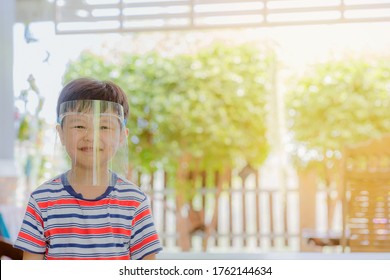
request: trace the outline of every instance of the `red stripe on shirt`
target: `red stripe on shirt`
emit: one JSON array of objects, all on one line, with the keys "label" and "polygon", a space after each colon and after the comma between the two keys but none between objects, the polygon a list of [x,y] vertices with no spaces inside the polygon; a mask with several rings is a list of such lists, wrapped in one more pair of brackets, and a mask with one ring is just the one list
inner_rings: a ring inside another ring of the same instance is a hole
[{"label": "red stripe on shirt", "polygon": [[96,257],[92,258],[88,257],[84,258],[76,257],[55,257],[47,256],[46,260],[130,260],[130,255],[127,255],[123,256],[105,257]]},{"label": "red stripe on shirt", "polygon": [[144,239],[140,242],[134,245],[131,249],[131,251],[136,251],[148,244],[154,241],[158,240],[158,235],[156,234],[153,235]]},{"label": "red stripe on shirt", "polygon": [[47,231],[47,232],[49,236],[56,235],[76,234],[87,235],[89,235],[110,234],[108,233],[118,234],[130,236],[132,231],[124,228],[116,227],[89,228],[85,228],[69,227],[67,228],[54,228]]},{"label": "red stripe on shirt", "polygon": [[99,206],[108,205],[106,204],[114,205],[130,207],[138,207],[140,203],[136,201],[130,200],[123,200],[108,198],[100,200],[95,201],[91,201],[81,200],[73,198],[62,198],[64,199],[59,199],[51,201],[39,202],[38,201],[38,206],[42,209],[46,209],[50,207],[52,207],[56,205],[74,205],[87,207],[90,206]]},{"label": "red stripe on shirt", "polygon": [[20,232],[18,237],[29,241],[39,246],[44,247],[46,246],[46,243],[43,241],[39,239],[35,238],[32,236],[26,233],[22,232]]},{"label": "red stripe on shirt", "polygon": [[34,216],[35,219],[39,222],[43,229],[43,220],[41,216],[30,206],[28,206],[26,210],[26,212],[27,212],[33,216]]},{"label": "red stripe on shirt", "polygon": [[150,209],[149,208],[147,209],[135,216],[133,221],[133,225],[137,223],[138,221],[146,216],[151,215]]}]

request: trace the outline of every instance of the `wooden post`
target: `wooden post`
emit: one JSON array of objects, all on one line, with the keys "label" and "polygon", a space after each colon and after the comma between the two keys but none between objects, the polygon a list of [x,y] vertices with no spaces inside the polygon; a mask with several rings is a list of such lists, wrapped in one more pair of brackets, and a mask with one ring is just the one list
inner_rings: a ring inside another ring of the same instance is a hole
[{"label": "wooden post", "polygon": [[258,247],[261,247],[261,236],[260,217],[260,178],[259,180],[260,175],[260,171],[258,169],[255,174],[255,178],[256,182],[255,181],[255,186],[256,194],[255,192],[256,202],[255,201],[256,209],[256,230],[257,236],[256,238]]},{"label": "wooden post", "polygon": [[233,237],[234,233],[233,228],[233,192],[234,192],[232,176],[232,170],[230,170],[230,172],[228,182],[229,183],[228,187],[228,191],[229,209],[229,243],[232,248],[233,246],[234,241],[233,243],[234,238]]},{"label": "wooden post", "polygon": [[300,170],[299,173],[299,190],[300,212],[300,251],[315,251],[315,247],[309,246],[303,235],[303,231],[308,230],[315,231],[316,227],[316,221],[315,217],[316,213],[316,197],[317,181],[317,177],[315,172],[311,170]]},{"label": "wooden post", "polygon": [[269,213],[270,231],[270,241],[271,247],[274,247],[275,245],[275,236],[273,212],[273,199],[274,195],[273,191],[271,191],[267,194],[269,194]]},{"label": "wooden post", "polygon": [[[162,228],[162,232],[166,233],[167,231],[168,212],[167,210],[168,204],[167,199],[168,181],[168,173],[165,171],[164,170],[163,177],[164,175],[163,182],[162,198],[163,200],[163,217]],[[167,242],[167,238],[163,238],[162,243],[163,241],[163,246],[166,246]]]},{"label": "wooden post", "polygon": [[186,203],[185,189],[182,188],[188,183],[189,171],[189,164],[192,157],[188,154],[186,154],[181,157],[180,162],[179,169],[177,170],[175,183],[176,203],[176,222],[177,226],[176,228],[178,232],[179,236],[177,242],[180,247],[182,251],[189,251],[191,247],[191,237],[190,233],[188,217],[183,215],[184,207]]},{"label": "wooden post", "polygon": [[177,241],[178,246],[180,247],[182,251],[189,251],[191,248],[191,239],[189,233],[188,225],[188,221],[186,217],[183,217],[182,212],[183,207],[185,202],[184,201],[183,196],[181,192],[176,192],[176,219],[177,229],[179,237]]},{"label": "wooden post", "polygon": [[219,204],[219,200],[222,189],[223,183],[223,179],[221,174],[222,173],[217,171],[214,178],[216,186],[214,209],[212,218],[209,224],[206,225],[205,232],[205,236],[202,243],[203,251],[207,251],[208,240],[212,233],[216,233],[216,240],[215,244],[218,245],[217,239],[218,237],[218,226]]},{"label": "wooden post", "polygon": [[248,241],[247,234],[247,225],[246,202],[246,191],[247,191],[246,187],[247,177],[246,177],[242,179],[242,184],[241,188],[242,194],[242,217],[243,235],[243,246],[246,247],[247,247],[247,239]]}]

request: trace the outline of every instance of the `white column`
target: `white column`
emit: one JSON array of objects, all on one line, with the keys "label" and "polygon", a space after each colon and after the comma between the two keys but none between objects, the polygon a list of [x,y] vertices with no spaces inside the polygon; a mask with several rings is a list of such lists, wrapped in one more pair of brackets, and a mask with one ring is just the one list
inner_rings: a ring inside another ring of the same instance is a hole
[{"label": "white column", "polygon": [[14,154],[15,129],[14,126],[14,104],[13,81],[13,28],[15,16],[15,0],[7,0],[5,1],[0,1],[0,86],[0,203],[4,203],[13,199],[14,191],[16,187],[16,183],[17,171],[15,163]]}]

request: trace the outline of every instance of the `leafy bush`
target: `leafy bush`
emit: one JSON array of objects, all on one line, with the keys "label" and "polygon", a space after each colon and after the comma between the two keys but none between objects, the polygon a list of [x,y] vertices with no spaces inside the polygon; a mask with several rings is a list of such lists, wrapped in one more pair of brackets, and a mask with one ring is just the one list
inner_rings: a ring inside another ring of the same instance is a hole
[{"label": "leafy bush", "polygon": [[307,163],[311,161],[333,160],[341,157],[343,145],[357,143],[368,139],[377,137],[390,132],[390,63],[385,59],[372,60],[356,59],[347,59],[340,61],[332,61],[322,64],[314,65],[305,76],[298,80],[296,84],[288,93],[286,99],[288,114],[288,123],[293,135],[296,146],[295,154],[301,163]]},{"label": "leafy bush", "polygon": [[275,63],[274,54],[266,50],[260,51],[250,46],[227,47],[218,44],[191,55],[183,54],[172,57],[164,57],[156,52],[142,55],[119,54],[119,59],[115,61],[87,52],[82,53],[78,60],[69,63],[65,76],[65,82],[81,76],[88,76],[100,79],[110,79],[120,85],[128,95],[130,106],[129,129],[130,160],[135,167],[147,172],[163,165],[165,170],[176,171],[180,157],[188,155],[195,159],[200,168],[208,170],[245,163],[255,167],[261,164],[268,155],[269,147],[266,137],[267,98],[270,92],[271,70]]}]

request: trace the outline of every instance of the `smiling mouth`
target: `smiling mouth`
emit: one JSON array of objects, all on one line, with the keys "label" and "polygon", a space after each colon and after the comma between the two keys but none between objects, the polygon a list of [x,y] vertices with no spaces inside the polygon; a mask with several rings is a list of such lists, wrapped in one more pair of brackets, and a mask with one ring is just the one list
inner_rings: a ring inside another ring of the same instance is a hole
[{"label": "smiling mouth", "polygon": [[[90,153],[94,152],[95,149],[92,147],[82,147],[78,149],[81,150],[79,151]],[[97,149],[97,151],[101,151],[104,149]]]}]

